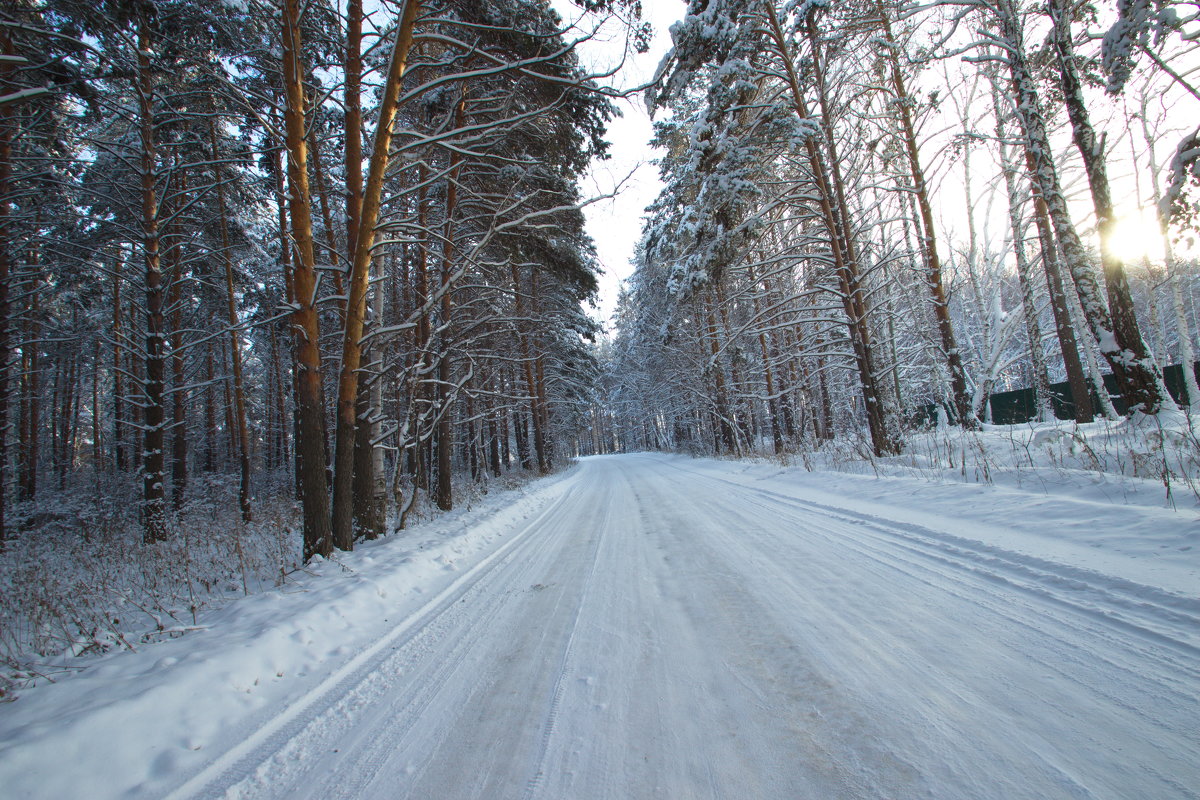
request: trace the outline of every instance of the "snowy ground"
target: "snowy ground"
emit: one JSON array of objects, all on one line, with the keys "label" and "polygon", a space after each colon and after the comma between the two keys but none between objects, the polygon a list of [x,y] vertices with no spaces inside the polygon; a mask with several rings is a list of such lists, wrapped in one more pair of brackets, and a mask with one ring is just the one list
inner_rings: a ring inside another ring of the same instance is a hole
[{"label": "snowy ground", "polygon": [[[491,496],[488,504],[363,548],[285,590],[245,598],[203,620],[206,630],[140,650],[106,655],[73,677],[33,689],[0,711],[0,796],[9,797],[448,798],[1020,798],[1200,798],[1200,523],[1191,496],[1169,508],[1155,483],[1032,467],[1015,478],[1009,462],[989,485],[819,471],[638,453],[589,459],[525,492]],[[900,476],[911,462],[881,466]]]}]

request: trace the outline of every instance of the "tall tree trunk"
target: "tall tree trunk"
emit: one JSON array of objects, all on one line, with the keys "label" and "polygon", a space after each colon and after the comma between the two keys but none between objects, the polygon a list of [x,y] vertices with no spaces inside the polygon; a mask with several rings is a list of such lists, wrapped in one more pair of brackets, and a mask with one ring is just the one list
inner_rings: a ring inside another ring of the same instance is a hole
[{"label": "tall tree trunk", "polygon": [[907,90],[899,61],[899,45],[894,36],[890,20],[881,0],[876,0],[876,10],[884,36],[882,51],[888,63],[893,92],[911,178],[913,182],[912,191],[920,213],[921,225],[919,235],[924,256],[926,280],[931,296],[942,347],[949,371],[954,404],[960,425],[970,428],[978,428],[978,421],[974,417],[962,359],[956,341],[943,282],[934,221],[929,192],[921,162],[912,114],[913,101]]},{"label": "tall tree trunk", "polygon": [[315,555],[329,556],[332,552],[326,460],[326,428],[321,380],[319,318],[316,306],[316,276],[305,126],[305,105],[302,78],[299,0],[283,0],[283,74],[286,102],[284,111],[290,212],[295,260],[292,271],[294,310],[292,320],[296,338],[297,447],[304,535],[303,557],[307,561]]},{"label": "tall tree trunk", "polygon": [[1069,13],[1065,0],[1047,0],[1047,8],[1054,24],[1053,37],[1059,70],[1060,84],[1071,125],[1075,144],[1081,155],[1088,178],[1101,242],[1100,250],[1114,342],[1098,336],[1101,351],[1112,368],[1122,395],[1131,411],[1139,408],[1147,414],[1156,414],[1163,406],[1174,407],[1158,366],[1144,341],[1135,315],[1133,298],[1124,264],[1113,248],[1116,220],[1108,179],[1102,140],[1095,136],[1084,101],[1073,50]]},{"label": "tall tree trunk", "polygon": [[[381,450],[374,445],[379,432],[382,398],[382,375],[377,370],[369,382],[359,379],[356,437],[354,455],[353,517],[355,538],[373,540],[384,533],[385,515],[382,466],[376,457]],[[382,318],[383,290],[377,289],[373,297],[372,325],[379,325]],[[364,347],[363,356],[368,363],[379,358],[374,347]]]},{"label": "tall tree trunk", "polygon": [[1170,285],[1174,315],[1178,334],[1179,358],[1182,365],[1187,399],[1184,405],[1191,407],[1200,406],[1200,386],[1197,381],[1194,366],[1195,359],[1191,329],[1184,303],[1182,280],[1168,228],[1168,220],[1160,205],[1162,196],[1159,174],[1160,167],[1155,154],[1155,136],[1151,133],[1144,107],[1140,116],[1143,135],[1146,140],[1148,164],[1160,236],[1162,240],[1167,281]]},{"label": "tall tree trunk", "polygon": [[1053,39],[1059,70],[1060,83],[1076,146],[1082,158],[1088,178],[1101,242],[1100,250],[1114,342],[1098,336],[1102,353],[1114,371],[1122,395],[1131,411],[1139,408],[1146,413],[1155,415],[1164,405],[1173,408],[1174,404],[1166,390],[1160,370],[1144,341],[1135,315],[1132,294],[1124,264],[1113,248],[1116,221],[1107,174],[1103,144],[1092,128],[1083,97],[1074,54],[1068,7],[1064,0],[1047,0],[1047,8],[1053,23]]},{"label": "tall tree trunk", "polygon": [[57,412],[60,433],[56,457],[59,491],[65,490],[67,474],[73,470],[75,457],[74,439],[75,435],[75,417],[73,412],[76,404],[77,386],[76,376],[79,370],[80,353],[74,352],[59,358],[63,368],[58,372],[60,383],[57,392],[60,403]]},{"label": "tall tree trunk", "polygon": [[99,388],[101,380],[101,351],[99,337],[93,341],[92,382],[92,460],[93,470],[97,477],[102,470],[103,452],[103,444],[101,419],[103,415]]},{"label": "tall tree trunk", "polygon": [[141,146],[142,244],[145,266],[146,326],[144,363],[145,367],[143,425],[143,538],[146,543],[153,543],[167,538],[164,504],[164,421],[163,390],[165,378],[163,292],[159,247],[158,208],[156,193],[157,154],[154,137],[153,82],[149,56],[152,46],[147,10],[141,9],[138,16],[138,41],[136,93],[138,99]]},{"label": "tall tree trunk", "polygon": [[51,395],[49,399],[50,417],[50,451],[51,471],[56,474],[59,470],[61,430],[64,419],[60,411],[63,380],[62,373],[65,366],[65,361],[59,349],[58,357],[52,358],[53,379],[51,385]]},{"label": "tall tree trunk", "polygon": [[[513,462],[512,444],[509,433],[511,418],[509,406],[505,403],[497,411],[498,423],[498,431],[500,439],[501,455],[501,460],[505,470],[510,470]],[[498,379],[502,392],[508,379],[505,373],[501,373]]]},{"label": "tall tree trunk", "polygon": [[[296,293],[292,251],[293,245],[290,233],[287,208],[288,200],[284,185],[285,170],[279,149],[272,152],[275,182],[277,221],[281,266],[284,280],[285,298],[288,306],[296,307]],[[297,358],[299,340],[294,340],[290,362],[292,406],[290,424],[284,424],[285,433],[290,427],[291,433],[292,450],[289,460],[292,466],[292,475],[296,499],[301,499],[304,495],[302,480],[301,451],[299,438],[300,416],[300,368]],[[294,335],[301,330],[294,325],[294,313],[291,328]]]},{"label": "tall tree trunk", "polygon": [[[756,427],[757,423],[744,391],[745,382],[737,359],[732,357],[729,361],[729,392],[739,409],[735,410],[731,401],[731,409],[736,432],[740,431],[741,436],[736,439],[736,453],[740,455],[743,450],[743,442],[747,444],[756,441],[758,433]],[[724,279],[716,281],[713,288],[714,304],[717,312],[722,338],[726,340],[730,339],[730,326],[727,305],[724,295]]]},{"label": "tall tree trunk", "polygon": [[[172,383],[172,484],[171,501],[173,509],[179,510],[184,502],[188,477],[187,460],[188,456],[186,414],[185,372],[182,303],[183,269],[182,236],[171,236],[168,253],[171,270],[171,279],[169,293],[169,304],[171,311],[171,331],[170,335]],[[186,184],[181,182],[180,192],[186,191]],[[177,224],[169,227],[177,228]]]},{"label": "tall tree trunk", "polygon": [[1009,219],[1013,250],[1016,262],[1026,334],[1028,340],[1035,398],[1035,412],[1039,421],[1046,422],[1054,420],[1053,408],[1037,310],[1035,289],[1025,243],[1025,230],[1021,210],[1022,206],[1017,167],[1012,162],[1006,139],[1005,118],[998,93],[994,89],[992,95],[996,124],[996,133],[1000,151],[1000,158],[1008,200]]},{"label": "tall tree trunk", "polygon": [[[1097,401],[1099,414],[1109,419],[1118,420],[1120,416],[1112,402],[1111,395],[1104,379],[1104,374],[1095,341],[1086,337],[1080,343],[1084,361],[1085,371],[1093,396]],[[1071,306],[1071,314],[1074,319],[1079,319],[1083,313],[1077,296],[1069,296],[1068,301]]]},{"label": "tall tree trunk", "polygon": [[[213,342],[210,340],[205,343],[204,423],[204,450],[203,471],[210,474],[216,470],[216,450],[217,430],[215,400],[213,385],[216,379]],[[277,356],[273,349],[271,354],[272,364]]]},{"label": "tall tree trunk", "polygon": [[[234,463],[238,449],[237,430],[234,413],[234,404],[229,380],[221,380],[224,420],[224,429],[225,435],[223,439],[225,443],[223,465],[227,467]],[[219,352],[223,373],[231,371],[230,360],[227,350],[229,344],[221,339]]]},{"label": "tall tree trunk", "polygon": [[18,473],[18,498],[29,501],[36,497],[39,462],[40,404],[41,396],[40,331],[40,278],[35,274],[31,283],[29,307],[24,326],[24,341],[21,348],[20,432],[18,443],[19,468]]},{"label": "tall tree trunk", "polygon": [[426,377],[430,364],[430,345],[431,335],[428,257],[431,237],[429,233],[429,201],[426,187],[427,169],[423,161],[418,166],[417,216],[418,234],[422,240],[417,244],[414,268],[414,304],[418,310],[414,346],[416,361],[413,380],[412,401],[415,444],[412,450],[414,483],[416,489],[428,490],[427,470],[423,468],[430,462],[429,442],[424,436],[421,421],[428,412],[430,387]]},{"label": "tall tree trunk", "polygon": [[724,371],[720,361],[721,343],[714,313],[712,299],[706,294],[703,300],[706,325],[706,342],[708,350],[708,366],[714,382],[714,397],[716,425],[720,438],[717,444],[726,453],[734,453],[737,449],[736,435],[730,420],[730,415]]},{"label": "tall tree trunk", "polygon": [[[146,398],[144,390],[145,382],[145,358],[139,358],[137,353],[131,347],[127,355],[125,368],[130,376],[129,386],[134,394],[129,403],[129,427],[131,435],[130,458],[131,468],[136,469],[139,464],[138,455],[143,453],[146,418],[145,412]],[[138,326],[139,309],[136,302],[131,299],[127,308],[127,314],[124,324],[130,334],[130,343]]]},{"label": "tall tree trunk", "polygon": [[[10,248],[15,240],[10,224],[11,217],[10,200],[12,165],[12,142],[15,137],[15,119],[11,103],[0,104],[0,551],[6,540],[7,483],[9,454],[8,443],[8,429],[12,379],[9,337],[11,313],[9,291],[12,269]],[[5,92],[15,88],[12,81],[15,65],[16,53],[7,30],[0,26],[0,55],[7,57],[0,60],[0,90]]]},{"label": "tall tree trunk", "polygon": [[[761,329],[757,335],[762,364],[765,388],[768,420],[772,436],[773,452],[780,455],[784,450],[784,442],[779,409],[777,400],[773,366],[766,331]],[[758,282],[752,266],[748,266],[748,278],[752,288],[751,292],[754,312],[756,319],[762,316],[761,296],[757,286]]]},{"label": "tall tree trunk", "polygon": [[[1036,185],[1030,185],[1034,195],[1034,219],[1038,232],[1043,268],[1047,277],[1047,282],[1056,329],[1075,413],[1074,420],[1080,423],[1088,423],[1094,420],[1094,411],[1087,379],[1070,313],[1070,303],[1053,234],[1053,230],[1045,204]],[[1032,161],[1027,155],[1027,167],[1032,175]]]},{"label": "tall tree trunk", "polygon": [[[826,158],[814,135],[804,138],[822,220],[826,229],[847,319],[872,446],[877,456],[899,452],[899,442],[888,429],[887,418],[878,387],[865,303],[839,171],[837,154],[833,139],[832,119],[825,110],[822,116],[823,138],[834,172],[830,174]],[[787,37],[773,5],[768,4],[769,35],[786,70],[786,78],[795,113],[803,120],[812,118],[799,82]],[[819,55],[816,45],[815,25],[810,17],[805,26],[810,41],[814,46],[812,62],[820,89],[821,100],[825,100],[823,75],[818,71]]]},{"label": "tall tree trunk", "polygon": [[[784,326],[778,334],[770,337],[772,362],[783,364],[780,374],[778,393],[778,407],[782,414],[783,434],[786,442],[794,442],[797,434],[794,405],[797,389],[801,385],[798,376],[798,359],[794,354],[799,352],[801,348],[792,345],[795,326]],[[762,281],[768,303],[773,304],[780,302],[782,295],[771,274],[763,274]],[[786,351],[794,355],[783,356]]]},{"label": "tall tree trunk", "polygon": [[[553,433],[550,423],[549,405],[546,390],[544,349],[540,341],[535,327],[531,333],[531,346],[536,355],[533,363],[534,387],[536,394],[536,403],[531,410],[536,416],[535,443],[540,474],[549,474],[553,468],[553,452],[554,448]],[[530,267],[530,312],[533,320],[539,319],[541,312],[541,287],[537,267]]]},{"label": "tall tree trunk", "polygon": [[1132,307],[1126,303],[1128,287],[1121,288],[1122,275],[1113,274],[1117,281],[1117,307],[1111,310],[1105,302],[1085,250],[1071,219],[1054,164],[1035,82],[1026,60],[1020,19],[1011,0],[1001,0],[994,6],[1002,34],[1008,41],[1006,60],[1027,151],[1033,157],[1033,176],[1045,202],[1063,258],[1074,281],[1086,322],[1102,353],[1112,369],[1122,396],[1129,409],[1155,415],[1165,402],[1160,391],[1161,375],[1146,351],[1137,329]]},{"label": "tall tree trunk", "polygon": [[83,379],[84,369],[84,356],[81,348],[76,356],[73,374],[72,388],[73,392],[73,404],[70,410],[69,418],[71,429],[71,436],[69,440],[70,468],[74,470],[82,449],[80,440],[82,427],[81,412],[83,403],[84,387]]},{"label": "tall tree trunk", "polygon": [[538,412],[540,416],[540,429],[542,433],[542,447],[541,470],[542,474],[547,474],[553,470],[554,466],[555,434],[551,425],[550,410],[547,393],[547,384],[545,374],[545,356],[539,346],[539,354],[535,363],[536,386],[538,394]]},{"label": "tall tree trunk", "polygon": [[[307,133],[311,154],[311,160],[313,175],[316,185],[326,247],[332,269],[335,295],[341,299],[344,295],[345,291],[343,270],[339,263],[341,259],[338,252],[331,209],[324,174],[323,161],[320,150],[320,139],[314,126],[310,126]],[[344,299],[335,301],[340,317],[344,316]]]},{"label": "tall tree trunk", "polygon": [[225,196],[225,185],[216,134],[215,121],[210,120],[209,134],[215,173],[218,203],[219,227],[225,281],[226,315],[229,328],[229,342],[233,380],[233,395],[238,448],[239,474],[239,504],[243,521],[249,523],[252,519],[252,512],[250,494],[250,445],[247,421],[240,337],[238,333],[239,320],[237,312],[230,237],[228,227],[228,217]]},{"label": "tall tree trunk", "polygon": [[499,411],[493,407],[486,414],[489,443],[488,448],[488,458],[490,467],[494,477],[499,478],[502,474],[500,438],[499,431]]},{"label": "tall tree trunk", "polygon": [[114,264],[112,332],[113,340],[112,365],[113,387],[113,440],[115,465],[118,471],[125,472],[128,467],[124,412],[124,370],[121,344],[123,335],[122,330],[123,311],[121,292],[125,261],[124,247],[120,247]]},{"label": "tall tree trunk", "polygon": [[529,444],[528,426],[526,420],[526,413],[523,408],[508,409],[507,415],[511,420],[518,460],[524,470],[532,470],[534,466]]},{"label": "tall tree trunk", "polygon": [[[406,0],[394,42],[380,106],[357,231],[349,231],[353,238],[353,255],[350,266],[347,308],[337,402],[332,529],[336,546],[347,551],[353,547],[353,478],[356,417],[361,346],[372,250],[381,206],[383,184],[388,163],[394,122],[398,109],[398,91],[406,69],[416,20],[421,4],[418,0]],[[352,174],[358,166],[349,161]],[[354,138],[348,129],[348,140]]]},{"label": "tall tree trunk", "polygon": [[284,359],[280,356],[280,347],[277,340],[275,325],[270,325],[268,329],[273,368],[272,372],[275,386],[274,399],[275,403],[274,452],[274,462],[276,467],[288,465],[290,456],[287,431],[289,427],[287,409],[287,366]]},{"label": "tall tree trunk", "polygon": [[373,418],[377,413],[371,403],[373,389],[380,379],[377,375],[370,383],[360,380],[356,409],[357,423],[355,437],[352,493],[354,498],[352,506],[353,539],[375,539],[383,533],[382,511],[379,507],[380,498],[376,490],[376,481],[373,439]]},{"label": "tall tree trunk", "polygon": [[[461,166],[461,155],[455,150],[450,157],[450,168],[447,180],[445,215],[442,237],[441,281],[440,290],[441,313],[440,324],[442,345],[439,359],[437,448],[438,458],[438,470],[435,497],[437,506],[443,510],[451,510],[453,506],[452,469],[453,437],[453,403],[457,393],[451,394],[451,324],[453,305],[453,245],[455,215],[457,211],[458,182]],[[465,96],[460,96],[455,113],[456,128],[465,126]]]},{"label": "tall tree trunk", "polygon": [[[383,428],[382,422],[384,411],[384,381],[381,375],[371,384],[370,391],[369,404],[373,411],[373,416],[367,427],[369,439],[367,444],[366,451],[372,462],[371,476],[373,485],[364,489],[372,498],[372,517],[369,521],[368,530],[368,538],[376,538],[385,532],[388,512],[387,479],[387,453],[379,444]],[[379,310],[379,317],[382,321],[382,299],[376,299]]]},{"label": "tall tree trunk", "polygon": [[362,37],[363,5],[362,0],[348,0],[346,15],[346,50],[344,60],[344,133],[345,149],[344,168],[345,172],[346,248],[350,259],[355,256],[363,209],[362,136],[361,78],[363,66],[361,48]]},{"label": "tall tree trunk", "polygon": [[820,108],[825,150],[829,154],[825,164],[832,180],[825,179],[826,187],[832,187],[833,220],[840,235],[834,241],[840,243],[844,261],[845,290],[850,308],[850,325],[851,337],[859,356],[864,391],[863,397],[873,449],[879,455],[890,455],[899,452],[901,446],[889,421],[890,412],[885,403],[884,391],[869,325],[869,304],[865,288],[862,284],[862,270],[852,224],[852,216],[845,194],[845,183],[841,171],[842,160],[837,150],[836,133],[833,127],[834,115],[830,106],[819,40],[814,22],[816,10],[810,10],[806,33],[811,47],[812,65]]},{"label": "tall tree trunk", "polygon": [[[519,267],[515,261],[510,263],[510,275],[513,285],[515,314],[518,321],[515,327],[529,407],[529,415],[533,427],[534,453],[536,454],[539,471],[545,474],[545,446],[541,424],[541,416],[538,408],[539,396],[535,374],[535,357],[533,353],[526,321],[525,295],[521,284]],[[517,429],[517,447],[520,460],[524,469],[531,469],[533,464],[530,455],[528,436],[523,416],[518,414],[514,419],[514,425]]]}]

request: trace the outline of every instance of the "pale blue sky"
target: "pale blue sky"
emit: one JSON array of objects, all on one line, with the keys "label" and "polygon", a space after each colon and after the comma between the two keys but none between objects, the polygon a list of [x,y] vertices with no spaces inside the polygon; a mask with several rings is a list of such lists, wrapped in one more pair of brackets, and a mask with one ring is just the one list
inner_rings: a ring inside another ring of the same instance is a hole
[{"label": "pale blue sky", "polygon": [[[632,270],[630,263],[640,233],[644,208],[651,203],[661,188],[656,166],[648,162],[656,156],[648,144],[652,134],[652,125],[640,96],[619,103],[623,116],[611,122],[608,138],[612,143],[612,158],[594,165],[582,188],[586,197],[609,194],[615,185],[632,172],[616,199],[598,201],[585,209],[589,231],[594,240],[605,274],[601,279],[599,306],[593,315],[607,323],[615,309],[620,283]],[[650,51],[642,55],[633,54],[627,61],[621,74],[613,78],[614,85],[624,88],[640,85],[650,79],[670,45],[669,26],[683,16],[686,6],[683,0],[644,0],[644,18],[653,25],[655,34]],[[615,30],[610,34],[580,46],[585,65],[597,70],[607,70],[619,62],[624,46],[624,34]],[[567,0],[551,0],[565,19],[577,19],[580,11]]]}]

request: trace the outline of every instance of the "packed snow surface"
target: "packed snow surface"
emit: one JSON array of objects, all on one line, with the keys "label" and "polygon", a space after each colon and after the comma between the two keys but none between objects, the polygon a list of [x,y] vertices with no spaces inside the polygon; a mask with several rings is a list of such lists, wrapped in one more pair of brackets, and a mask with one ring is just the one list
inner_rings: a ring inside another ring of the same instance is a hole
[{"label": "packed snow surface", "polygon": [[203,620],[208,629],[169,642],[100,658],[74,676],[34,689],[0,708],[0,795],[6,798],[726,798],[1195,798],[1200,790],[1200,530],[1196,514],[1122,496],[1048,494],[1014,487],[941,484],[647,454],[586,458],[566,473],[348,554],[284,590],[248,597]]}]

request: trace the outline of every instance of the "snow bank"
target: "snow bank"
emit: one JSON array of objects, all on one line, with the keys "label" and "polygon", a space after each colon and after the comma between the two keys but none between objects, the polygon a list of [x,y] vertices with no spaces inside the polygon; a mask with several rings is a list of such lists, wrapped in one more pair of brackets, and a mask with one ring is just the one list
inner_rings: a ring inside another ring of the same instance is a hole
[{"label": "snow bank", "polygon": [[955,533],[973,541],[1116,576],[1135,583],[1195,597],[1200,591],[1200,441],[1190,416],[1180,413],[1079,425],[1068,421],[1007,426],[986,425],[978,433],[949,427],[910,436],[901,455],[884,459],[860,457],[853,443],[839,442],[821,452],[779,460],[738,462],[698,461],[704,470],[734,471],[743,484],[765,486],[834,508],[851,509],[928,526],[939,520],[955,520]]},{"label": "snow bank", "polygon": [[323,685],[352,669],[357,659],[398,635],[397,621],[411,618],[522,534],[524,524],[566,491],[571,472],[527,488],[493,493],[472,509],[463,509],[312,566],[297,580],[280,589],[244,597],[199,619],[200,630],[176,639],[80,661],[79,673],[28,690],[13,703],[0,704],[0,785],[10,798],[115,797],[160,797],[211,760],[208,750],[231,751],[284,706],[294,710]]}]

